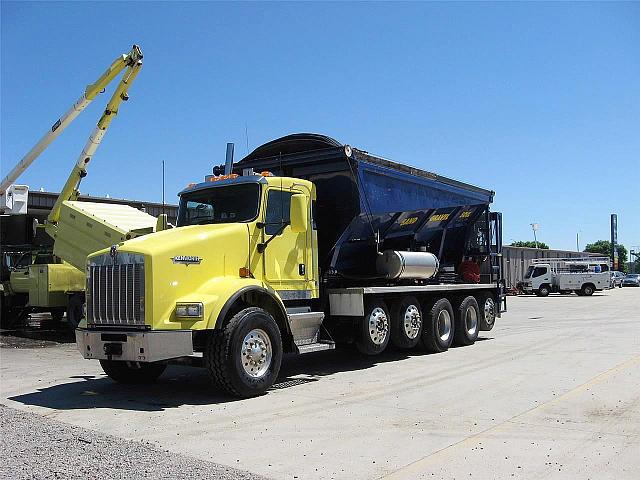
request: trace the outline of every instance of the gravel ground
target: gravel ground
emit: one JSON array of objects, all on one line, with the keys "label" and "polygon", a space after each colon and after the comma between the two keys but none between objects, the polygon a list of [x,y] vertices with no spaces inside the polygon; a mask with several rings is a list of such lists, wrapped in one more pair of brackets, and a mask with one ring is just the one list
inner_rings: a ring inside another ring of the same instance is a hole
[{"label": "gravel ground", "polygon": [[124,440],[119,438],[52,420],[37,414],[25,413],[0,404],[0,479],[75,479],[98,478],[146,478],[246,480],[265,479],[263,477],[216,464],[161,450],[151,444]]}]

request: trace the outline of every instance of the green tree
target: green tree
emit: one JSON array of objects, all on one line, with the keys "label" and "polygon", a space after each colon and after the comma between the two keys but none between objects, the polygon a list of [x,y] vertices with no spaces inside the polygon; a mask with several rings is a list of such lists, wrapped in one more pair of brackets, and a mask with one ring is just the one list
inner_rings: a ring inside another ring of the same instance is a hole
[{"label": "green tree", "polygon": [[[601,254],[607,256],[611,256],[611,242],[607,240],[599,240],[591,244],[587,244],[584,251],[590,253],[596,253]],[[617,244],[616,248],[618,255],[618,269],[622,271],[627,271],[628,252],[624,245]]]},{"label": "green tree", "polygon": [[[516,241],[511,243],[511,246],[520,247],[536,248],[536,242],[532,241]],[[538,241],[537,244],[537,248],[544,249],[549,249],[549,247],[546,243]]]}]

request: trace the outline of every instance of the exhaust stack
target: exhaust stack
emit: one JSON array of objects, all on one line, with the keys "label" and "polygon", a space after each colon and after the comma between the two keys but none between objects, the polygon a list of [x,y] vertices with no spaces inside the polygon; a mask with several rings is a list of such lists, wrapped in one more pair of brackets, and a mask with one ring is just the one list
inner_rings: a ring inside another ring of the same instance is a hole
[{"label": "exhaust stack", "polygon": [[226,159],[225,166],[224,175],[230,175],[232,172],[233,167],[234,147],[234,143],[227,143],[226,154]]}]

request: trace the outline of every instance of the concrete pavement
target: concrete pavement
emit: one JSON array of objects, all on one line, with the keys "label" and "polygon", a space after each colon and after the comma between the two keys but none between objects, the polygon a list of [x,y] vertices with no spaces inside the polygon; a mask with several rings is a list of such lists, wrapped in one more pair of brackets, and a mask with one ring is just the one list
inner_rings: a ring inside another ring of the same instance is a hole
[{"label": "concrete pavement", "polygon": [[391,352],[368,359],[349,351],[322,352],[286,359],[278,385],[262,398],[233,400],[211,389],[204,371],[195,368],[170,367],[157,384],[145,387],[123,387],[104,377],[97,362],[82,360],[72,344],[41,344],[34,348],[0,348],[0,402],[21,410],[35,412],[56,420],[132,440],[147,441],[167,450],[276,478],[410,479],[419,478],[640,478],[640,289],[627,288],[597,293],[592,297],[562,296],[509,298],[509,310],[491,332],[481,332],[481,342],[439,354]]}]

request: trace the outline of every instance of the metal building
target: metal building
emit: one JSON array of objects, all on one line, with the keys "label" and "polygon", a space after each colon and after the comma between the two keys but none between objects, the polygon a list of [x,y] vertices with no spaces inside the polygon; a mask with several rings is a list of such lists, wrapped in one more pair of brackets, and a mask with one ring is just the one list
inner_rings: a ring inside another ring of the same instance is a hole
[{"label": "metal building", "polygon": [[[30,191],[27,203],[27,215],[1,215],[0,220],[0,245],[4,248],[15,245],[49,246],[53,244],[53,240],[40,228],[34,229],[34,219],[43,224],[58,197],[58,193],[35,191]],[[177,216],[177,205],[164,205],[160,203],[89,196],[81,195],[78,200],[102,203],[125,204],[144,211],[151,215],[156,217],[162,213],[167,213],[169,223],[175,224]]]},{"label": "metal building", "polygon": [[560,250],[530,248],[526,247],[503,246],[502,251],[502,269],[507,288],[515,287],[517,283],[522,281],[525,273],[533,259],[552,258],[574,258],[597,255],[595,256],[602,256],[599,254],[592,254],[583,252]]}]

